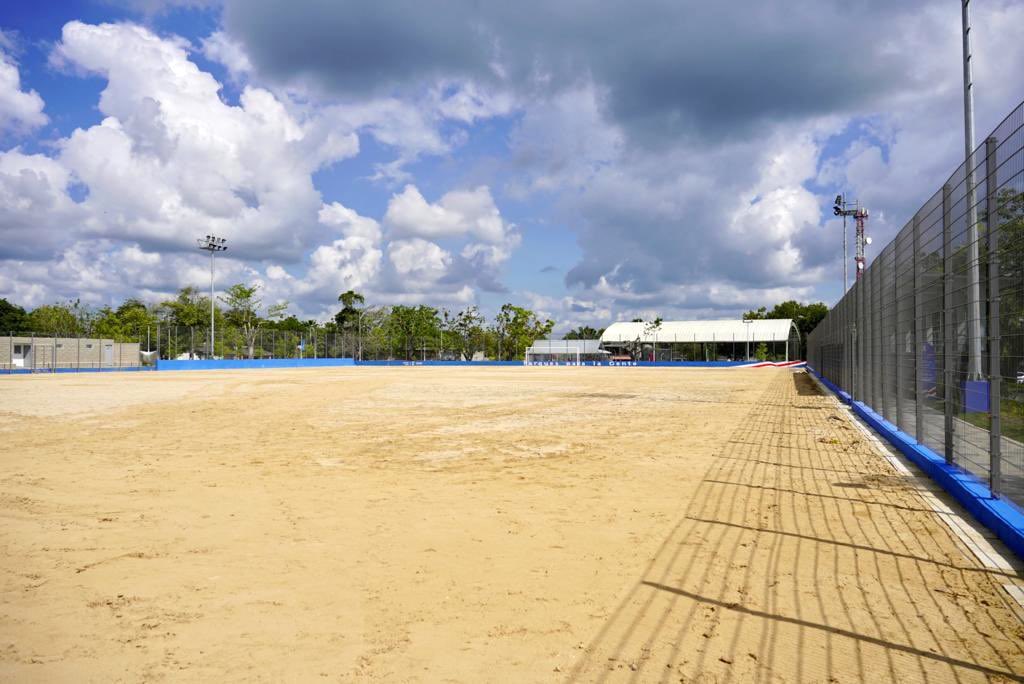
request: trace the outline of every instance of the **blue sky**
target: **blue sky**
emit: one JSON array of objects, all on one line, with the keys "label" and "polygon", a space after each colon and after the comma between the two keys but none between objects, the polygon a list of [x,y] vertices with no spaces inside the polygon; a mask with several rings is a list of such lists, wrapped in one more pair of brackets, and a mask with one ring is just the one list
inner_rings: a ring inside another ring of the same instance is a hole
[{"label": "blue sky", "polygon": [[[523,3],[512,8],[455,0],[431,4],[248,0],[81,0],[57,3],[6,3],[0,13],[0,296],[27,307],[69,298],[102,305],[134,295],[157,302],[185,285],[205,286],[205,263],[194,238],[212,231],[230,240],[217,282],[260,282],[267,302],[286,300],[298,316],[328,317],[343,289],[359,289],[373,304],[422,303],[453,309],[476,305],[492,314],[505,300],[528,306],[568,327],[642,316],[721,318],[788,298],[833,302],[842,292],[842,236],[829,208],[836,192],[845,192],[871,208],[875,247],[883,245],[956,167],[962,155],[959,10],[940,3],[760,3],[722,7],[681,3]],[[1020,3],[990,1],[974,7],[978,139],[1024,97],[1014,66],[1024,59],[1013,29],[1024,22]],[[872,40],[836,38],[835,25]]]}]

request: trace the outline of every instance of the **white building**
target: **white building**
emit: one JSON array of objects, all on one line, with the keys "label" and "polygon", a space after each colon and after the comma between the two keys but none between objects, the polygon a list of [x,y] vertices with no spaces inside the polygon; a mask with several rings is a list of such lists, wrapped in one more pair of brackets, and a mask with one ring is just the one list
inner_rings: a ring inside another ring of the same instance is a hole
[{"label": "white building", "polygon": [[800,353],[800,336],[793,319],[768,319],[761,320],[663,321],[658,325],[642,322],[617,322],[610,325],[601,336],[600,345],[615,357],[628,356],[636,360],[697,361],[754,360],[763,355],[767,360],[786,361]]}]

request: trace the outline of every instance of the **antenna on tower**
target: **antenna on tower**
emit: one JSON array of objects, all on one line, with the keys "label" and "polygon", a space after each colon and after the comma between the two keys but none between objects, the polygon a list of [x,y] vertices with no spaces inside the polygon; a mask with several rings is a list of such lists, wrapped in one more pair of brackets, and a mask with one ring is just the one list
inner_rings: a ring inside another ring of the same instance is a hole
[{"label": "antenna on tower", "polygon": [[864,246],[871,244],[871,239],[865,235],[865,226],[869,213],[867,209],[860,207],[859,200],[849,201],[841,194],[836,196],[833,210],[834,216],[843,216],[844,275],[844,293],[848,288],[847,261],[848,257],[847,250],[846,217],[853,217],[855,221],[856,231],[855,245],[856,249],[855,253],[856,273],[855,277],[858,281],[866,266]]}]

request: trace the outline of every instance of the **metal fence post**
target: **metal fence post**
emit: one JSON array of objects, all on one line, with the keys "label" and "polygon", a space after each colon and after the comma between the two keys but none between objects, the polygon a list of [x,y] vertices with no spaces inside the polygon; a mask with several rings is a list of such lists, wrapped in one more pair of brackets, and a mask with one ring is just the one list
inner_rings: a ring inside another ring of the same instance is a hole
[{"label": "metal fence post", "polygon": [[1000,281],[999,241],[999,227],[996,191],[998,187],[996,163],[997,139],[989,136],[985,141],[986,163],[986,190],[989,275],[989,305],[988,310],[990,445],[990,489],[994,495],[998,495],[1002,487],[1001,475],[1001,378]]},{"label": "metal fence post", "polygon": [[852,317],[853,359],[853,399],[863,401],[862,367],[863,361],[861,354],[862,350],[861,338],[862,332],[861,310],[862,302],[862,293],[859,279],[851,289],[854,293]]},{"label": "metal fence post", "polygon": [[913,300],[914,325],[913,330],[913,349],[915,365],[915,382],[914,391],[915,413],[915,438],[919,443],[924,441],[924,408],[923,404],[924,394],[922,390],[923,381],[922,366],[924,335],[924,322],[921,310],[921,280],[920,237],[921,230],[919,212],[914,215],[912,228],[913,232]]},{"label": "metal fence post", "polygon": [[854,339],[855,321],[854,317],[856,296],[851,290],[847,290],[843,299],[843,309],[840,322],[843,344],[844,385],[845,389],[853,396],[854,381]]},{"label": "metal fence post", "polygon": [[[885,374],[885,357],[883,345],[884,334],[882,322],[882,311],[884,299],[882,271],[884,267],[884,261],[880,253],[872,265],[873,279],[871,284],[873,305],[872,332],[872,340],[873,408],[884,417],[886,412],[885,389],[883,381]],[[877,299],[877,305],[873,304]]]},{"label": "metal fence post", "polygon": [[944,445],[946,462],[950,464],[954,463],[953,447],[954,443],[953,436],[954,423],[953,418],[953,393],[954,369],[952,361],[954,344],[955,324],[952,303],[953,288],[952,257],[951,194],[950,184],[944,184],[942,191],[943,255],[943,299],[942,326],[944,341],[943,361],[944,397]]},{"label": "metal fence post", "polygon": [[902,359],[901,349],[905,349],[905,339],[901,338],[901,324],[899,289],[898,284],[899,280],[897,264],[897,255],[894,243],[892,251],[893,255],[892,277],[893,285],[894,324],[892,332],[893,340],[893,358],[895,365],[896,384],[894,393],[896,425],[902,430],[902,394],[904,383],[904,365]]}]

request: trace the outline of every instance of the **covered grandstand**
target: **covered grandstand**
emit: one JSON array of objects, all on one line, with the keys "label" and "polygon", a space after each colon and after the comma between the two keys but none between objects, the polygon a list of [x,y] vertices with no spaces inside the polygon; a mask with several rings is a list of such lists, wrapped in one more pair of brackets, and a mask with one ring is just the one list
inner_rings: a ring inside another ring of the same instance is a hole
[{"label": "covered grandstand", "polygon": [[527,350],[526,363],[572,362],[633,361],[707,362],[712,361],[787,361],[800,358],[801,338],[793,319],[760,319],[756,320],[665,321],[656,324],[649,322],[616,322],[606,328],[599,340],[538,340]]},{"label": "covered grandstand", "polygon": [[655,361],[725,361],[748,360],[789,361],[791,357],[799,357],[800,334],[792,318],[760,320],[664,321],[657,325],[647,322],[617,322],[610,325],[600,337],[600,347],[610,352],[613,357],[628,356],[636,360]]}]

